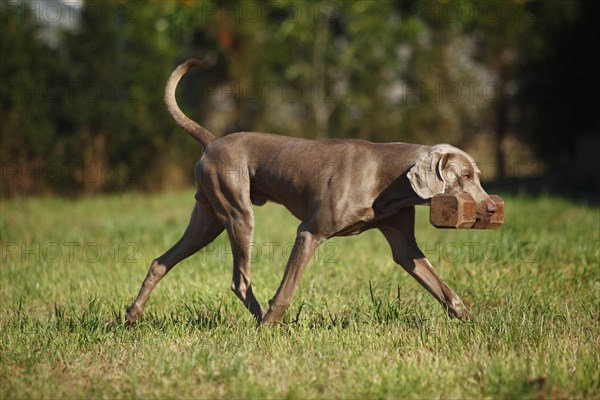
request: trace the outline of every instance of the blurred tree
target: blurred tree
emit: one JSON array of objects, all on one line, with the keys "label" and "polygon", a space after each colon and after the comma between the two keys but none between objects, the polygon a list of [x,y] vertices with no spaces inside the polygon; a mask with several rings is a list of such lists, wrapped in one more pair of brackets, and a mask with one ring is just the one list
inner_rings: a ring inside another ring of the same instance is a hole
[{"label": "blurred tree", "polygon": [[3,195],[12,195],[18,193],[44,189],[40,168],[56,148],[55,141],[61,126],[61,120],[55,117],[60,110],[55,103],[62,93],[61,86],[57,84],[64,72],[56,61],[59,55],[56,51],[40,41],[41,29],[39,22],[27,4],[3,3],[0,9],[2,32],[0,40],[0,157],[2,164],[1,190]]},{"label": "blurred tree", "polygon": [[[95,3],[93,9],[83,8],[77,28],[63,33],[64,53],[69,70],[68,84],[74,88],[72,97],[66,98],[62,109],[67,112],[71,123],[71,129],[65,129],[60,135],[66,146],[65,160],[79,167],[76,179],[84,192],[91,193],[105,189],[110,183],[110,153],[119,149],[119,141],[122,134],[128,130],[131,121],[127,112],[127,104],[119,97],[129,95],[123,92],[125,83],[123,79],[124,47],[123,29],[116,21],[118,3],[114,2]],[[97,171],[92,174],[84,171]]]},{"label": "blurred tree", "polygon": [[[496,178],[501,179],[505,177],[507,168],[504,146],[504,141],[509,130],[515,128],[510,119],[511,110],[515,107],[514,98],[517,91],[517,66],[520,61],[520,47],[524,37],[530,32],[533,16],[526,10],[524,1],[512,1],[480,0],[472,10],[472,17],[468,20],[466,32],[474,38],[477,45],[475,59],[487,67],[490,72],[495,93],[490,93],[486,100],[489,104],[487,116],[492,123],[491,129],[495,135],[495,141],[497,174]],[[463,7],[473,7],[473,3],[466,3]]]},{"label": "blurred tree", "polygon": [[331,137],[356,137],[382,140],[387,130],[382,125],[389,127],[389,101],[386,90],[394,76],[395,58],[398,35],[397,19],[393,11],[393,2],[325,2],[300,1],[293,3],[296,8],[295,18],[286,19],[279,24],[273,37],[274,47],[287,49],[286,63],[280,79],[287,82],[295,82],[300,89],[303,118],[309,121],[305,135],[318,138]]},{"label": "blurred tree", "polygon": [[[165,81],[172,69],[177,51],[169,15],[177,7],[182,7],[177,3],[154,3],[146,5],[123,1],[94,2],[94,12],[82,12],[79,29],[64,34],[64,50],[70,66],[70,79],[79,88],[70,106],[73,130],[64,134],[71,139],[71,157],[86,167],[93,165],[102,172],[102,179],[96,180],[83,179],[83,191],[89,192],[108,189],[119,189],[127,187],[132,183],[148,188],[158,188],[175,181],[190,181],[189,172],[182,172],[181,153],[190,148],[165,111],[162,100]],[[172,159],[178,159],[178,163],[172,163]]]},{"label": "blurred tree", "polygon": [[[30,2],[2,2],[0,129],[3,193],[51,189],[90,193],[136,187],[151,189],[170,185],[179,186],[191,181],[191,167],[199,151],[170,119],[162,103],[164,84],[174,66],[190,56],[203,57],[208,61],[202,70],[185,76],[177,97],[184,111],[219,135],[238,130],[260,130],[315,138],[356,137],[377,141],[448,142],[467,147],[475,138],[492,133],[500,174],[506,173],[502,142],[507,135],[522,135],[549,164],[572,160],[575,142],[580,132],[597,132],[600,126],[594,96],[600,87],[596,21],[600,15],[597,1],[460,0],[343,1],[280,0],[276,2],[247,2],[242,0],[149,2],[113,0],[83,3],[76,10],[76,22],[50,43],[44,36],[49,28],[28,9]],[[22,173],[52,163],[70,172],[52,180],[37,179],[40,174]]]},{"label": "blurred tree", "polygon": [[409,140],[422,143],[432,143],[442,141],[457,143],[463,140],[461,125],[465,116],[461,109],[464,104],[460,101],[454,101],[455,91],[459,97],[463,88],[453,75],[452,68],[457,69],[451,56],[452,47],[460,33],[463,21],[448,18],[441,7],[448,2],[425,0],[406,2],[402,8],[404,25],[401,33],[405,40],[405,45],[399,52],[406,66],[400,66],[403,70],[402,78],[403,86],[400,106],[402,118],[401,130]]},{"label": "blurred tree", "polygon": [[340,98],[336,118],[342,129],[341,135],[379,141],[396,141],[403,136],[399,129],[400,118],[396,113],[389,88],[399,79],[402,69],[397,57],[399,46],[406,42],[400,33],[401,21],[391,2],[343,2],[341,8],[340,25],[343,29],[341,36],[335,38],[334,54],[339,53],[339,61],[335,72],[346,79],[340,83]]},{"label": "blurred tree", "polygon": [[576,140],[583,135],[600,136],[600,118],[598,96],[600,89],[600,48],[598,40],[600,36],[600,2],[591,0],[579,0],[577,1],[540,1],[527,4],[528,11],[535,17],[532,28],[526,40],[522,40],[520,44],[522,58],[517,65],[520,85],[518,96],[518,103],[521,110],[520,128],[541,159],[550,165],[561,168],[574,161]]}]

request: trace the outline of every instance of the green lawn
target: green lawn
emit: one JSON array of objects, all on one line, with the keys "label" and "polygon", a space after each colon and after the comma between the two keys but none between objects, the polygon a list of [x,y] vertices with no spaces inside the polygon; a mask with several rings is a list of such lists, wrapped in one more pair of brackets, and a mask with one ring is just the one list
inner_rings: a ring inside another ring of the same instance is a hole
[{"label": "green lawn", "polygon": [[[0,330],[0,398],[130,397],[275,398],[530,398],[600,398],[600,280],[599,251],[600,209],[555,198],[506,197],[506,223],[497,231],[436,230],[428,224],[427,207],[417,207],[417,239],[440,274],[471,309],[471,319],[465,323],[446,318],[444,310],[411,277],[394,264],[385,240],[376,230],[353,238],[335,238],[323,244],[304,276],[282,327],[257,331],[253,319],[230,289],[231,255],[224,234],[211,247],[178,265],[158,286],[136,328],[123,326],[124,311],[136,294],[151,261],[177,240],[185,227],[193,202],[193,191],[154,195],[133,193],[72,201],[52,197],[1,202]],[[279,206],[271,205],[256,209],[256,226],[252,285],[259,300],[265,307],[280,281],[298,222]]]}]

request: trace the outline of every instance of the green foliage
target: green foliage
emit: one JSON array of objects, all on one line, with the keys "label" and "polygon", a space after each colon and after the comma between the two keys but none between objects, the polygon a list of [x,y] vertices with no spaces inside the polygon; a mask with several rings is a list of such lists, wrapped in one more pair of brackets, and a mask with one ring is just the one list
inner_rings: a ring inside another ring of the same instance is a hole
[{"label": "green foliage", "polygon": [[[0,41],[0,117],[1,145],[0,154],[2,161],[27,162],[33,163],[45,160],[43,154],[49,149],[48,157],[55,151],[55,141],[61,127],[61,120],[52,118],[59,109],[54,101],[61,92],[56,85],[62,75],[61,66],[56,64],[57,52],[40,42],[41,26],[34,20],[25,19],[24,15],[25,11],[11,3],[3,3],[1,8],[2,34]],[[33,182],[17,182],[15,189],[24,191],[35,190]],[[5,183],[3,171],[3,188]]]},{"label": "green foliage", "polygon": [[[150,189],[191,184],[191,167],[200,150],[173,124],[162,103],[163,86],[174,65],[191,56],[206,58],[206,67],[185,77],[178,97],[184,110],[219,135],[242,130],[258,130],[311,138],[354,137],[377,141],[448,142],[465,147],[484,137],[489,149],[496,149],[495,162],[503,174],[507,163],[503,142],[511,135],[531,144],[543,161],[572,160],[577,136],[597,132],[599,125],[593,96],[600,85],[594,39],[600,7],[593,1],[452,0],[344,1],[281,0],[276,2],[216,1],[172,1],[147,3],[127,0],[87,1],[55,22],[43,19],[29,8],[51,7],[43,2],[2,2],[0,125],[3,195],[46,192],[92,193],[132,187]],[[59,23],[72,18],[70,26]]]},{"label": "green foliage", "polygon": [[[175,37],[169,30],[169,6],[157,4],[150,6],[124,1],[107,1],[85,4],[76,25],[67,29],[44,22],[35,16],[27,3],[3,5],[2,74],[2,119],[8,123],[2,125],[3,192],[43,192],[49,190],[91,193],[106,190],[117,190],[133,186],[157,189],[173,178],[168,174],[175,172],[163,167],[174,157],[180,161],[172,166],[179,171],[185,167],[187,174],[199,149],[193,150],[178,131],[164,109],[162,98],[165,78],[171,71],[176,55]],[[58,35],[60,46],[54,46],[47,41],[50,34]]]},{"label": "green foliage", "polygon": [[[291,398],[597,398],[600,394],[600,378],[597,367],[600,360],[600,292],[598,208],[554,198],[506,197],[506,224],[497,231],[436,230],[428,224],[427,207],[417,207],[417,240],[440,274],[471,308],[471,319],[466,322],[450,321],[435,300],[392,260],[388,246],[380,233],[372,231],[357,237],[336,238],[324,243],[308,268],[281,327],[256,331],[253,318],[230,290],[231,254],[226,235],[220,236],[213,245],[178,265],[156,288],[137,327],[130,329],[123,325],[125,309],[136,294],[152,259],[173,244],[184,230],[193,201],[193,190],[177,194],[121,194],[74,201],[51,197],[3,201],[0,277],[0,398],[80,397]],[[254,291],[263,306],[274,293],[284,271],[285,244],[293,242],[297,222],[280,206],[268,205],[255,209],[256,228],[252,276]]]},{"label": "green foliage", "polygon": [[523,130],[538,154],[554,166],[572,162],[576,154],[575,149],[576,142],[573,135],[584,134],[596,137],[600,135],[600,119],[597,112],[597,90],[600,86],[600,76],[597,72],[600,68],[597,38],[600,32],[597,23],[600,12],[600,3],[592,1],[571,2],[551,1],[532,4],[530,12],[536,15],[530,40],[523,43],[524,57],[519,66],[522,83],[518,101],[523,110]]}]

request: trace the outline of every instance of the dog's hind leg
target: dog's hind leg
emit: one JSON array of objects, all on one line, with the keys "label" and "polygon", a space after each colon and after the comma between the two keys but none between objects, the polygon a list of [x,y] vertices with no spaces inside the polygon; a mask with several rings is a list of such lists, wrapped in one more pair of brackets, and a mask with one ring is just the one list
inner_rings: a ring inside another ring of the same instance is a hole
[{"label": "dog's hind leg", "polygon": [[[250,277],[252,244],[254,229],[254,217],[251,199],[248,172],[240,169],[232,173],[217,174],[209,170],[199,172],[203,179],[199,179],[200,185],[205,185],[205,191],[208,198],[215,208],[216,214],[227,231],[230,240],[233,258],[233,265],[231,289],[253,315],[259,323],[264,313],[253,293]],[[222,166],[223,171],[228,169]],[[221,160],[225,164],[225,160]]]},{"label": "dog's hind leg", "polygon": [[230,240],[233,256],[233,265],[231,289],[244,304],[248,310],[252,313],[259,323],[265,313],[253,293],[250,277],[250,266],[254,221],[252,208],[242,210],[237,210],[233,220],[229,221],[227,230]]},{"label": "dog's hind leg", "polygon": [[261,325],[269,324],[271,325],[276,323],[290,304],[295,293],[304,270],[306,266],[309,262],[319,244],[324,241],[324,237],[311,233],[311,231],[301,224],[298,231],[294,246],[290,255],[282,281],[274,297],[270,302],[270,306],[262,321],[259,321]]},{"label": "dog's hind leg", "polygon": [[195,253],[213,241],[224,229],[223,225],[220,223],[210,205],[204,201],[198,201],[193,210],[188,227],[179,241],[165,253],[153,261],[136,299],[128,309],[126,317],[127,323],[131,325],[136,323],[143,310],[144,306],[153,290],[160,280],[179,262]]}]

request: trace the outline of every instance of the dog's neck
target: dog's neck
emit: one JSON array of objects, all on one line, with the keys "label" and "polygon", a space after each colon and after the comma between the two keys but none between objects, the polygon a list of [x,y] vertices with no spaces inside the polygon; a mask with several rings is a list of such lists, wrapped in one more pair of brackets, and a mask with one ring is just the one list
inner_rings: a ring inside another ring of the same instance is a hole
[{"label": "dog's neck", "polygon": [[375,201],[373,206],[377,218],[380,219],[393,215],[402,208],[414,205],[427,204],[430,200],[422,199],[412,190],[405,172],[395,180],[386,188],[380,194]]}]

